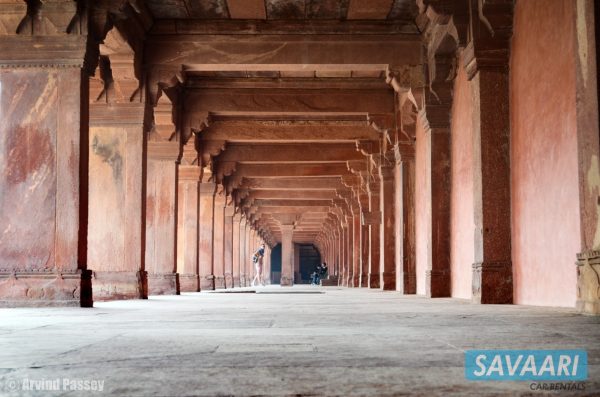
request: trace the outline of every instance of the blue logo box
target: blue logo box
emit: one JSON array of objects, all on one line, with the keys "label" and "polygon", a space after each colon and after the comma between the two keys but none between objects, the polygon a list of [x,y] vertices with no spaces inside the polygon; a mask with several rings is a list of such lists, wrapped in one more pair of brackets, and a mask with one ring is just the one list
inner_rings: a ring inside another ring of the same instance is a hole
[{"label": "blue logo box", "polygon": [[580,381],[586,380],[588,376],[587,359],[587,352],[583,350],[466,350],[465,355],[465,376],[467,380],[482,381]]}]

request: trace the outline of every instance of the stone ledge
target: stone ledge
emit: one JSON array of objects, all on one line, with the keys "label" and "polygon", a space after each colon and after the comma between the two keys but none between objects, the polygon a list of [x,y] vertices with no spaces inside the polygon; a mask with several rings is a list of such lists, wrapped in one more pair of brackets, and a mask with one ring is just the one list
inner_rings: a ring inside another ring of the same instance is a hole
[{"label": "stone ledge", "polygon": [[53,306],[92,307],[93,303],[92,296],[92,289],[91,270],[81,270],[73,273],[45,272],[47,273],[27,272],[0,273],[0,294],[3,298],[0,302],[0,307],[46,307]]},{"label": "stone ledge", "polygon": [[148,280],[146,271],[130,272],[106,271],[93,271],[93,294],[94,300],[100,301],[132,299],[147,299]]}]

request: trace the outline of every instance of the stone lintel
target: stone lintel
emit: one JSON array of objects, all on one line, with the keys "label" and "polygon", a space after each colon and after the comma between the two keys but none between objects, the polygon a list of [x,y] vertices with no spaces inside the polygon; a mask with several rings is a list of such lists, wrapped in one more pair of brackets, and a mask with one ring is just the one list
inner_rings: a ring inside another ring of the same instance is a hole
[{"label": "stone lintel", "polygon": [[90,126],[121,126],[125,127],[132,126],[143,126],[144,120],[145,104],[141,103],[115,103],[111,104],[103,103],[90,103],[89,118]]},{"label": "stone lintel", "polygon": [[0,43],[0,68],[24,68],[31,67],[42,68],[83,67],[86,50],[86,36],[74,35],[36,36],[14,35],[16,36],[1,36]]},{"label": "stone lintel", "polygon": [[181,147],[179,142],[175,141],[148,141],[148,159],[158,161],[170,161],[174,162],[178,160],[181,152]]}]

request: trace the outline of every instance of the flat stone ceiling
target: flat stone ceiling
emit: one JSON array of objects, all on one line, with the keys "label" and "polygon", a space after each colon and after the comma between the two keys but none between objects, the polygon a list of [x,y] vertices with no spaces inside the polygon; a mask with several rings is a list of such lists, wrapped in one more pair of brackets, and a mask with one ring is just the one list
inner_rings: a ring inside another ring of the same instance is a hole
[{"label": "flat stone ceiling", "polygon": [[400,20],[413,21],[417,12],[415,0],[268,0],[147,0],[147,4],[156,19],[246,19],[279,20],[310,20],[314,19],[327,20]]}]

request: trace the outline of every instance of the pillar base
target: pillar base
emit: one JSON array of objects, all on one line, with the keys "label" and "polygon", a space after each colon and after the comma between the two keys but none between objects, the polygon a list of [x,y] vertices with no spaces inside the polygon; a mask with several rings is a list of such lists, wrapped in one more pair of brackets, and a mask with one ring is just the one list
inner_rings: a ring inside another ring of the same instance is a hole
[{"label": "pillar base", "polygon": [[148,295],[148,279],[146,271],[130,272],[108,271],[93,271],[92,281],[93,285],[93,299],[96,301],[120,300],[129,299],[147,299]]},{"label": "pillar base", "polygon": [[326,279],[324,279],[321,281],[321,285],[324,286],[338,286],[339,281],[338,280],[338,276],[331,276]]},{"label": "pillar base", "polygon": [[224,289],[226,288],[225,277],[223,276],[216,276],[214,279],[214,284],[215,282],[214,288],[217,289]]},{"label": "pillar base", "polygon": [[379,273],[369,273],[369,277],[368,281],[369,283],[368,287],[371,288],[376,289],[380,288],[380,277]]},{"label": "pillar base", "polygon": [[234,276],[233,279],[232,284],[232,288],[240,287],[241,286],[240,281],[239,275],[238,277]]},{"label": "pillar base", "polygon": [[403,272],[399,274],[397,280],[403,280],[395,286],[398,291],[405,295],[410,294],[416,294],[416,274]]},{"label": "pillar base", "polygon": [[577,295],[576,308],[578,312],[589,314],[600,315],[600,251],[588,251],[577,254],[577,272],[578,276],[577,287]]},{"label": "pillar base", "polygon": [[368,275],[366,274],[361,274],[360,279],[360,287],[363,288],[368,288]]},{"label": "pillar base", "polygon": [[385,272],[381,273],[380,282],[380,288],[383,290],[396,290],[396,274],[395,273]]},{"label": "pillar base", "polygon": [[513,304],[513,291],[512,264],[509,260],[504,262],[490,262],[474,263],[472,266],[472,302],[479,304]]},{"label": "pillar base", "polygon": [[293,286],[294,282],[293,283],[293,278],[289,278],[285,276],[282,276],[280,282],[280,284],[283,288],[284,286],[289,287]]},{"label": "pillar base", "polygon": [[159,273],[157,274],[148,274],[148,295],[179,295],[179,273]]},{"label": "pillar base", "polygon": [[246,279],[245,274],[241,274],[240,277],[239,286],[241,287],[245,287],[246,285]]},{"label": "pillar base", "polygon": [[430,298],[443,297],[450,297],[450,273],[446,271],[442,271],[426,270],[426,296]]},{"label": "pillar base", "polygon": [[215,277],[212,275],[207,275],[203,277],[200,277],[200,290],[203,291],[211,290],[215,290]]},{"label": "pillar base", "polygon": [[357,288],[360,287],[360,279],[359,275],[354,275],[352,281],[352,285]]},{"label": "pillar base", "polygon": [[226,273],[224,277],[225,283],[225,288],[233,288],[233,278],[231,274],[227,273]]},{"label": "pillar base", "polygon": [[179,274],[180,292],[199,292],[199,276],[192,274]]},{"label": "pillar base", "polygon": [[346,281],[347,287],[351,288],[354,287],[353,282],[353,276],[351,273],[347,275],[347,277]]},{"label": "pillar base", "polygon": [[49,307],[54,306],[93,307],[92,290],[92,272],[88,270],[79,270],[71,273],[59,273],[55,272],[41,273],[22,272],[10,273],[0,273],[0,307]]}]

